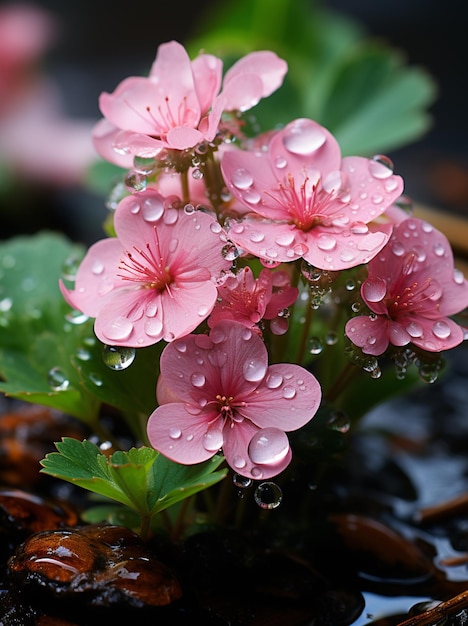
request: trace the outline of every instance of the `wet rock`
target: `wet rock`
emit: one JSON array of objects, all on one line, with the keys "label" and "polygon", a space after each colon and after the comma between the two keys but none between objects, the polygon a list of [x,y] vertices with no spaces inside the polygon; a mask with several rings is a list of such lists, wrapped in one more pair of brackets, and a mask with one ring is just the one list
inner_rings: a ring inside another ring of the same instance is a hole
[{"label": "wet rock", "polygon": [[81,597],[85,604],[102,607],[122,604],[133,607],[164,606],[181,597],[181,586],[170,568],[156,558],[138,536],[121,526],[91,525],[60,530],[46,531],[34,534],[21,544],[8,562],[8,571],[13,580],[26,587],[41,588],[57,598]]}]

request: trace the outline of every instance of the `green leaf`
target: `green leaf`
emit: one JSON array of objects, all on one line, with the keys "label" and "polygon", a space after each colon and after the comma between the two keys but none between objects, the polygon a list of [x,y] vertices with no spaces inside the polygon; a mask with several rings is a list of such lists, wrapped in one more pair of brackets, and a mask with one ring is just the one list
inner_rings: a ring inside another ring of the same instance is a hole
[{"label": "green leaf", "polygon": [[127,452],[117,451],[109,458],[94,444],[86,440],[82,442],[71,438],[63,438],[61,442],[56,443],[57,452],[50,452],[41,462],[41,472],[65,480],[99,495],[124,505],[136,512],[142,520],[150,517],[223,479],[226,475],[227,469],[216,471],[223,461],[223,457],[216,456],[204,463],[191,466],[183,466],[168,460],[153,449],[148,447],[133,448]]},{"label": "green leaf", "polygon": [[436,84],[424,69],[417,67],[408,67],[401,53],[382,42],[378,44],[371,39],[362,24],[348,16],[328,9],[319,2],[280,0],[274,3],[263,0],[232,0],[210,9],[200,16],[197,34],[187,47],[193,56],[202,49],[222,57],[226,67],[243,55],[255,50],[271,49],[288,62],[288,73],[281,88],[245,114],[248,120],[254,118],[257,130],[264,131],[283,125],[299,117],[309,117],[328,128],[337,138],[344,154],[368,155],[395,150],[420,138],[430,127],[431,119],[427,111],[436,96]]},{"label": "green leaf", "polygon": [[97,398],[86,391],[81,385],[76,371],[71,362],[70,355],[75,353],[76,343],[93,333],[89,324],[84,324],[77,328],[65,318],[69,310],[60,292],[58,282],[67,260],[73,257],[80,258],[83,253],[82,249],[58,234],[44,232],[37,235],[13,238],[0,244],[0,375],[3,379],[0,383],[0,390],[10,396],[56,408],[87,421],[95,419],[100,404]]}]

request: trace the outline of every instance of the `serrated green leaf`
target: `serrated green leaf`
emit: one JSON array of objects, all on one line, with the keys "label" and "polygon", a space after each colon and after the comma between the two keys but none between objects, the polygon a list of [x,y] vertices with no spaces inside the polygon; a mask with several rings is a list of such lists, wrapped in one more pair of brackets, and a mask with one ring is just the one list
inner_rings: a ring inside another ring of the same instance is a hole
[{"label": "serrated green leaf", "polygon": [[129,452],[117,451],[109,458],[94,444],[86,440],[81,442],[75,439],[67,437],[56,443],[57,452],[49,453],[41,462],[42,472],[67,481],[100,495],[125,505],[139,514],[142,519],[150,517],[176,503],[214,484],[226,476],[227,470],[215,471],[225,459],[217,456],[204,463],[192,466],[183,466],[168,460],[153,449],[148,447],[132,448]]},{"label": "serrated green leaf", "polygon": [[189,466],[178,464],[159,454],[152,468],[149,484],[149,509],[153,514],[166,509],[178,502],[207,488],[223,479],[227,473],[227,469],[215,471],[224,461],[224,457],[216,455],[204,463]]}]

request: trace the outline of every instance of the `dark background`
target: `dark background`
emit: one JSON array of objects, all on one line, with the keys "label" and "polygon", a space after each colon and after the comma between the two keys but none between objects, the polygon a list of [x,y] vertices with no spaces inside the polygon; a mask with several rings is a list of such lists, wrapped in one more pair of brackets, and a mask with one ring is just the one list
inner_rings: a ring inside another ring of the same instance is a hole
[{"label": "dark background", "polygon": [[[459,0],[390,0],[322,0],[321,6],[338,10],[356,19],[366,27],[369,35],[382,39],[392,46],[403,51],[409,64],[425,67],[438,83],[439,95],[431,110],[433,125],[430,131],[420,140],[391,154],[397,172],[405,177],[407,193],[416,201],[465,215],[468,211],[468,101],[467,97],[468,25],[464,3]],[[175,38],[182,42],[196,32],[206,12],[217,3],[199,0],[186,7],[179,3],[142,0],[127,2],[104,0],[36,0],[35,5],[49,10],[57,16],[60,28],[57,40],[45,59],[47,69],[58,82],[63,93],[66,111],[70,116],[97,119],[101,117],[97,104],[100,91],[112,91],[121,80],[130,74],[142,74],[149,68],[159,43]],[[73,201],[80,206],[85,202],[88,207],[103,200],[81,195],[77,192]]]}]

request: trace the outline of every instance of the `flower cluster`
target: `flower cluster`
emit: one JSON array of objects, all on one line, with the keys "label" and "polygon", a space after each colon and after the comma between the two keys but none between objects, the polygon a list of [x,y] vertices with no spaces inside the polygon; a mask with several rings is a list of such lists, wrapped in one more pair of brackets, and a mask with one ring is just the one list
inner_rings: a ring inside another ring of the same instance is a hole
[{"label": "flower cluster", "polygon": [[338,142],[329,131],[311,119],[299,118],[261,136],[248,136],[241,115],[280,87],[288,66],[271,51],[249,53],[223,75],[222,60],[204,53],[191,61],[179,42],[161,44],[148,77],[128,77],[110,94],[102,94],[99,105],[104,116],[94,130],[95,147],[104,158],[126,169],[124,195],[116,204],[111,235],[91,246],[81,264],[72,290],[61,284],[65,299],[74,308],[95,319],[95,334],[105,345],[138,348],[165,341],[160,361],[156,408],[148,420],[147,433],[152,447],[180,464],[198,464],[221,450],[233,472],[252,479],[273,477],[285,469],[293,457],[287,432],[299,430],[315,416],[325,394],[310,362],[312,329],[322,322],[335,333],[354,367],[368,357],[399,359],[438,353],[462,343],[465,331],[452,317],[468,306],[468,281],[455,269],[449,241],[430,224],[408,214],[399,207],[404,185],[387,157],[342,157]]}]

